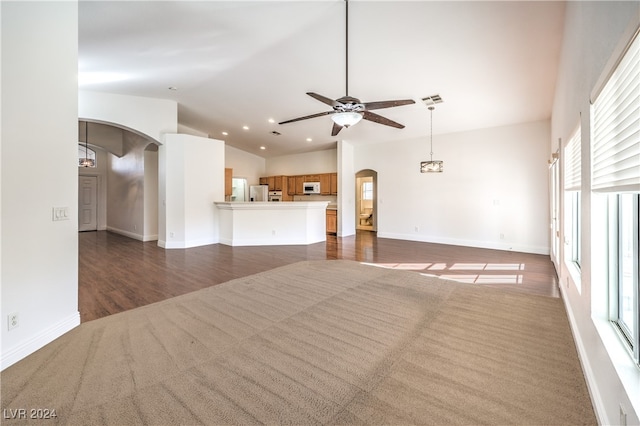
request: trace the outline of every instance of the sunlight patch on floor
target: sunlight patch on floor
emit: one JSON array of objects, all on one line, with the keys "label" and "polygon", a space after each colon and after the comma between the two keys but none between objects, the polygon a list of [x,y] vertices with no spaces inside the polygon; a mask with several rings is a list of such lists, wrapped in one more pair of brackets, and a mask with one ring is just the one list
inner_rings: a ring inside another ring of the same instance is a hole
[{"label": "sunlight patch on floor", "polygon": [[[522,263],[456,263],[450,266],[445,263],[375,263],[361,262],[361,264],[389,269],[421,271],[483,271],[524,271],[526,265]],[[497,274],[475,273],[466,274],[460,273],[451,274],[437,273],[421,273],[421,275],[440,278],[464,283],[475,284],[523,284],[523,274]]]},{"label": "sunlight patch on floor", "polygon": [[522,284],[523,280],[522,275],[516,275],[440,275],[440,278],[457,281],[460,282],[476,284]]}]

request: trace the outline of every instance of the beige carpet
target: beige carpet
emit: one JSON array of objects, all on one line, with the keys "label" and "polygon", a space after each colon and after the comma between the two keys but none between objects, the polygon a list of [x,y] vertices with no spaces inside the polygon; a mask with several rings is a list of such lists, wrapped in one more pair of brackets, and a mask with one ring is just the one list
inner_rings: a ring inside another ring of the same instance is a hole
[{"label": "beige carpet", "polygon": [[[172,424],[502,424],[597,424],[561,300],[447,281],[410,272],[384,269],[348,261],[314,261],[297,263],[84,324],[1,373],[3,413],[22,408],[56,409],[57,423],[85,425]],[[18,424],[15,420],[3,419],[3,424]]]}]

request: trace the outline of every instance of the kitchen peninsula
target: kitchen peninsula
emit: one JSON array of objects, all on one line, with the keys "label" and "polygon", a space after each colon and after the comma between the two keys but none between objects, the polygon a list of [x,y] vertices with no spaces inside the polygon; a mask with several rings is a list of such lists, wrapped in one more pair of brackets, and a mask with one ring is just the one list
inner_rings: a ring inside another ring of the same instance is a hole
[{"label": "kitchen peninsula", "polygon": [[215,202],[219,216],[219,240],[221,244],[233,246],[286,245],[305,245],[326,241],[326,209],[329,201],[311,201],[309,202]]}]

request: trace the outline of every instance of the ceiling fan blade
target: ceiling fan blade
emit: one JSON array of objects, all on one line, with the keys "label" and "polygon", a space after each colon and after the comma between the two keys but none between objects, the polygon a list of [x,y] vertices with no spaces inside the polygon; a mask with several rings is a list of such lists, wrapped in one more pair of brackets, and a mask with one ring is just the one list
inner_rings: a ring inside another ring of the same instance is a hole
[{"label": "ceiling fan blade", "polygon": [[368,111],[363,111],[363,119],[364,119],[385,125],[401,129],[405,127],[405,126],[401,124],[379,115]]},{"label": "ceiling fan blade", "polygon": [[343,127],[334,122],[333,124],[331,136],[335,136],[340,132]]},{"label": "ceiling fan blade", "polygon": [[305,116],[285,121],[278,123],[280,125],[299,121],[314,118],[323,116],[335,113],[335,111],[325,111],[327,112],[323,112]]},{"label": "ceiling fan blade", "polygon": [[411,99],[406,99],[404,100],[400,100],[380,101],[363,103],[363,104],[367,110],[381,109],[386,108],[394,107],[411,104],[415,104],[415,101]]},{"label": "ceiling fan blade", "polygon": [[333,107],[338,106],[343,104],[337,101],[318,94],[313,92],[307,92],[306,94],[312,97],[317,100]]}]

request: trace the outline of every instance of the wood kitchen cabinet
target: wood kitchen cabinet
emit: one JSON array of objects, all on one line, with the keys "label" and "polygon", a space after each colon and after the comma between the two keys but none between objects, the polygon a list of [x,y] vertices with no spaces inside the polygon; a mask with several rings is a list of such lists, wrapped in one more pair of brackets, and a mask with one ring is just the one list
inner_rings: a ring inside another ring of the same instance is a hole
[{"label": "wood kitchen cabinet", "polygon": [[303,189],[303,184],[306,180],[306,176],[295,176],[295,195],[302,195],[304,194]]},{"label": "wood kitchen cabinet", "polygon": [[331,234],[337,234],[337,211],[332,209],[327,209],[326,212],[326,233]]},{"label": "wood kitchen cabinet", "polygon": [[286,178],[283,176],[275,176],[274,179],[274,183],[273,190],[276,191],[283,191],[283,180]]},{"label": "wood kitchen cabinet", "polygon": [[283,201],[293,201],[293,195],[304,195],[303,186],[303,182],[320,182],[321,190],[320,195],[337,195],[337,173],[327,173],[323,174],[286,176],[281,175],[277,176],[260,177],[259,181],[261,185],[268,185],[269,191],[283,191]]},{"label": "wood kitchen cabinet", "polygon": [[[294,176],[288,176],[286,177],[287,183],[287,195],[291,196],[293,200],[293,196],[296,195],[296,177]],[[284,190],[281,191],[284,193]]]},{"label": "wood kitchen cabinet", "polygon": [[233,169],[231,168],[225,168],[225,197],[229,197],[231,196],[233,191],[232,184]]},{"label": "wood kitchen cabinet", "polygon": [[294,176],[288,176],[287,179],[287,194],[292,197],[297,194],[296,193],[296,177]]},{"label": "wood kitchen cabinet", "polygon": [[320,175],[320,195],[327,195],[331,194],[331,174],[327,173],[325,173]]},{"label": "wood kitchen cabinet", "polygon": [[290,194],[289,187],[289,183],[290,179],[286,176],[282,176],[282,201],[293,201],[293,194]]},{"label": "wood kitchen cabinet", "polygon": [[284,181],[286,180],[287,176],[270,176],[266,177],[259,177],[259,185],[267,185],[269,191],[284,191],[285,185]]}]

